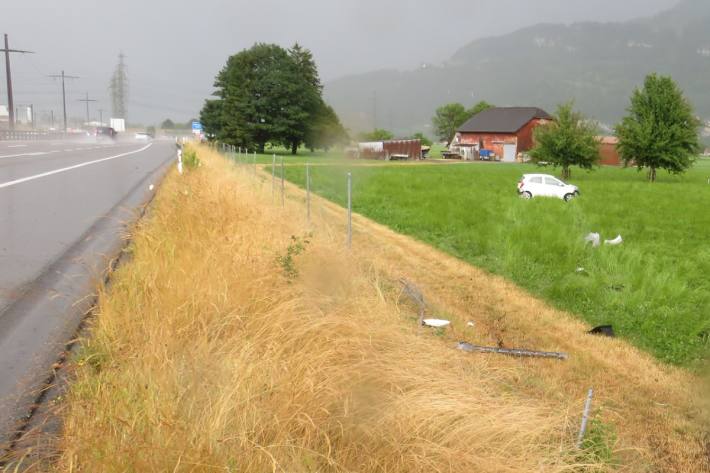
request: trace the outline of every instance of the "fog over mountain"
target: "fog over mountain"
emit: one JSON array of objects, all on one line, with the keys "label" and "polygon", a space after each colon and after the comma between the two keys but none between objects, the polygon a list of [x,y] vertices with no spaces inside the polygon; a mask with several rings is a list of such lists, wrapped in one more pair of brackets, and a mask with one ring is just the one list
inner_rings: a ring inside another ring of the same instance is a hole
[{"label": "fog over mountain", "polygon": [[608,124],[616,123],[627,107],[632,90],[642,82],[646,74],[653,72],[672,75],[686,92],[703,118],[710,119],[710,95],[707,90],[710,79],[710,0],[684,0],[661,13],[622,22],[541,23],[508,34],[475,40],[457,50],[439,65],[426,65],[406,72],[384,70],[341,78],[327,84],[327,97],[349,127],[355,130],[369,129],[375,126],[389,128],[402,135],[415,131],[431,132],[431,118],[437,106],[450,102],[461,102],[468,106],[482,99],[503,106],[540,106],[552,112],[559,103],[573,99],[577,107],[590,116]]},{"label": "fog over mountain", "polygon": [[[442,64],[461,46],[479,38],[501,35],[541,22],[568,24],[577,21],[619,21],[654,14],[675,4],[678,0],[445,0],[418,2],[407,0],[259,0],[148,1],[128,0],[110,3],[91,0],[34,0],[22,2],[3,1],[0,7],[0,33],[9,33],[11,47],[36,51],[33,55],[12,55],[16,104],[33,104],[40,115],[59,114],[61,107],[61,90],[59,82],[46,76],[64,71],[82,78],[67,82],[69,115],[82,118],[86,111],[80,100],[87,91],[92,100],[90,114],[97,116],[99,108],[109,111],[108,83],[120,51],[125,53],[130,88],[128,115],[131,122],[154,123],[168,116],[181,122],[197,115],[205,98],[211,94],[214,76],[229,56],[258,42],[273,42],[287,47],[297,41],[313,51],[325,82],[353,74],[382,69],[412,70],[422,63]],[[342,96],[350,93],[337,86],[348,82],[334,82],[329,91],[346,115],[359,114]],[[428,122],[429,106],[423,106],[414,121],[404,112],[398,127],[406,128]],[[373,87],[355,80],[352,97],[365,97],[370,104]],[[438,101],[442,96],[435,82],[422,100]],[[0,67],[0,105],[5,103],[4,67]],[[452,97],[459,93],[453,86],[442,84]],[[383,103],[381,115],[387,117],[387,103]],[[383,83],[381,90],[383,98],[389,86]]]}]

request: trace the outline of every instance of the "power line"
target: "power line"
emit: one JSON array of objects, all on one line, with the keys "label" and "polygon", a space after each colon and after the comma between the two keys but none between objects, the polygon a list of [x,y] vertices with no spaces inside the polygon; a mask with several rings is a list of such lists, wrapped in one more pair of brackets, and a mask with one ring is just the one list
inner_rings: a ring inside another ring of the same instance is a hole
[{"label": "power line", "polygon": [[89,95],[87,91],[86,94],[86,98],[77,100],[86,104],[86,120],[87,126],[90,121],[89,106],[90,101],[91,102],[97,102],[97,100],[93,99],[89,99]]},{"label": "power line", "polygon": [[33,54],[32,51],[9,49],[9,43],[8,34],[4,34],[4,49],[0,49],[0,51],[5,53],[6,76],[7,82],[8,105],[9,121],[9,126],[10,130],[14,130],[15,124],[15,119],[14,102],[12,88],[12,82],[10,60],[10,53]]},{"label": "power line", "polygon": [[[70,76],[66,75],[63,69],[60,75],[51,75],[48,77],[57,78],[62,78],[62,93],[63,109],[64,131],[65,133],[67,130],[67,123],[66,100],[66,96],[65,79],[78,79],[78,76]],[[87,103],[87,116],[88,114],[88,101]],[[88,92],[87,97],[88,99]]]}]

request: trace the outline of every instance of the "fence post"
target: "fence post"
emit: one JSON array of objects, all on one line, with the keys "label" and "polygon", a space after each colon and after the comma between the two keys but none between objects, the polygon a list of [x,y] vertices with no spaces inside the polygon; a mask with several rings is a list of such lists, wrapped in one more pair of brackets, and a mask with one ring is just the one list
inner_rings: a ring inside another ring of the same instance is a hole
[{"label": "fence post", "polygon": [[347,178],[347,195],[348,215],[347,236],[347,240],[348,248],[351,249],[352,247],[352,173],[348,171]]},{"label": "fence post", "polygon": [[257,153],[258,152],[254,151],[253,158],[253,173],[256,178],[257,162]]},{"label": "fence post", "polygon": [[307,196],[306,200],[307,208],[307,223],[310,224],[311,216],[311,200],[310,177],[310,163],[306,162],[306,186]]},{"label": "fence post", "polygon": [[581,425],[577,441],[577,448],[580,449],[582,448],[584,437],[586,433],[593,395],[593,388],[589,388],[588,395],[585,404]]},{"label": "fence post", "polygon": [[276,156],[274,152],[272,160],[272,203],[273,203],[275,196],[275,176]]},{"label": "fence post", "polygon": [[281,195],[282,207],[286,206],[285,205],[285,182],[284,162],[283,157],[282,155],[280,165],[281,163]]}]

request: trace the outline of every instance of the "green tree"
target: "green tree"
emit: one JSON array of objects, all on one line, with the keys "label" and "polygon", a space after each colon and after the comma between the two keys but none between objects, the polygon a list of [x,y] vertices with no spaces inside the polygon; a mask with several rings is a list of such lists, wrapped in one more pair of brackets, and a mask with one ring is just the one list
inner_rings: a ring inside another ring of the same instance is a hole
[{"label": "green tree", "polygon": [[161,129],[167,130],[171,130],[175,128],[175,124],[170,118],[166,119],[161,123]]},{"label": "green tree", "polygon": [[322,90],[315,63],[310,52],[297,44],[289,50],[270,44],[256,44],[251,48],[231,56],[216,78],[214,95],[219,105],[207,100],[202,114],[206,132],[220,140],[235,145],[263,150],[267,142],[280,143],[290,147],[293,153],[297,152],[299,146],[306,138],[320,107]]},{"label": "green tree", "polygon": [[618,148],[625,165],[634,164],[640,170],[648,168],[648,181],[655,182],[658,169],[664,169],[673,174],[682,173],[692,166],[700,151],[699,130],[701,123],[694,114],[692,106],[672,78],[653,74],[646,77],[643,88],[637,89],[633,93],[627,115],[616,128],[615,132],[619,140]]},{"label": "green tree", "polygon": [[535,146],[529,153],[534,162],[548,162],[557,167],[562,167],[562,179],[568,179],[571,175],[570,166],[578,166],[585,169],[592,169],[599,159],[599,142],[597,138],[597,125],[584,118],[582,114],[572,109],[574,105],[570,102],[559,106],[552,123],[537,127],[534,132]]},{"label": "green tree", "polygon": [[200,115],[200,121],[203,125],[206,136],[212,139],[216,138],[221,139],[219,135],[223,127],[222,110],[222,106],[223,102],[220,100],[206,100]]},{"label": "green tree", "polygon": [[347,131],[343,126],[333,108],[323,102],[321,102],[317,113],[306,135],[305,144],[310,150],[321,149],[327,151],[331,148],[341,145],[346,145],[349,141],[349,137]]},{"label": "green tree", "polygon": [[451,142],[460,126],[469,119],[469,115],[465,107],[459,103],[451,103],[438,108],[432,120],[437,137],[442,141]]},{"label": "green tree", "polygon": [[426,146],[430,146],[433,144],[431,139],[430,139],[421,132],[418,132],[413,135],[412,135],[411,139],[417,139],[421,141],[422,145]]},{"label": "green tree", "polygon": [[280,140],[286,146],[291,148],[292,154],[296,154],[299,147],[309,136],[312,128],[319,125],[319,119],[324,118],[319,114],[323,113],[322,87],[317,68],[311,52],[296,43],[288,52],[290,60],[287,82],[282,85],[289,96],[288,104],[283,108],[282,124],[280,122],[278,132]]},{"label": "green tree", "polygon": [[472,117],[483,111],[487,110],[495,106],[485,101],[480,101],[467,111],[467,120]]},{"label": "green tree", "polygon": [[392,140],[394,137],[393,133],[387,130],[383,129],[376,129],[370,132],[359,133],[358,138],[362,141],[371,142]]}]

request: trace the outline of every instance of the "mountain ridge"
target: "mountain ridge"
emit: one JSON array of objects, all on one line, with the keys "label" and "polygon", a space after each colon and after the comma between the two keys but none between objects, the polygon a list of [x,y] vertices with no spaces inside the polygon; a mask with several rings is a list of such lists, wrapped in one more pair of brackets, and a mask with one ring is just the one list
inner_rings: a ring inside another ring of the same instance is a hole
[{"label": "mountain ridge", "polygon": [[463,102],[466,106],[483,99],[501,106],[539,106],[552,113],[558,104],[572,99],[587,116],[612,125],[623,115],[633,89],[641,84],[646,74],[654,72],[673,76],[694,104],[700,117],[710,120],[710,98],[706,92],[710,69],[710,0],[684,0],[671,9],[656,15],[624,22],[583,22],[568,24],[540,23],[504,35],[477,39],[460,48],[443,64],[409,71],[382,70],[345,77],[326,83],[326,96],[348,127],[356,131],[377,127],[388,128],[401,135],[417,131],[431,132],[431,117],[438,106],[450,102]]}]

